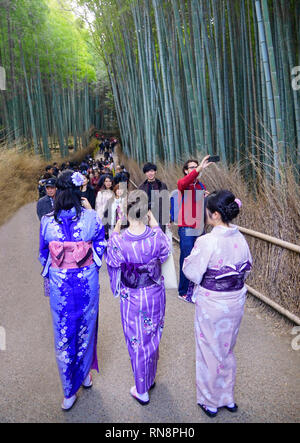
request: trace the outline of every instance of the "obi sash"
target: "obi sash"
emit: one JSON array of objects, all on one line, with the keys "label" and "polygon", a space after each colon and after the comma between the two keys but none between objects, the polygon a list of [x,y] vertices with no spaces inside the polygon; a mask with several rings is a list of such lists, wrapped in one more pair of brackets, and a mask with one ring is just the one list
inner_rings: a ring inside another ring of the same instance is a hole
[{"label": "obi sash", "polygon": [[75,242],[65,242],[51,241],[49,244],[49,248],[52,261],[51,266],[54,268],[69,269],[73,269],[80,268],[84,266],[90,266],[93,262],[92,241],[87,242],[83,241]]},{"label": "obi sash", "polygon": [[161,261],[157,259],[153,259],[146,264],[122,263],[121,266],[121,281],[125,286],[129,288],[136,289],[149,286],[155,284],[161,284]]},{"label": "obi sash", "polygon": [[244,284],[246,271],[250,271],[251,267],[251,263],[248,261],[240,264],[230,266],[232,265],[225,266],[217,270],[208,268],[201,281],[200,286],[206,289],[214,291],[226,292],[239,290],[243,288]]}]

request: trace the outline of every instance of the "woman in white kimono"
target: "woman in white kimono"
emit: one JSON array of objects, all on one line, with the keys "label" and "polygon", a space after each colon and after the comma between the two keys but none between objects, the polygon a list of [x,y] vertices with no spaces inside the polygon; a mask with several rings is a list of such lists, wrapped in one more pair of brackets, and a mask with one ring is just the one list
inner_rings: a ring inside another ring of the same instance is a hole
[{"label": "woman in white kimono", "polygon": [[230,191],[222,190],[208,195],[206,203],[206,223],[214,227],[210,233],[198,238],[191,253],[185,260],[183,266],[183,272],[192,283],[190,289],[193,293],[192,297],[196,304],[195,317],[196,365],[197,403],[208,416],[213,417],[217,415],[218,408],[224,407],[231,412],[237,412],[237,406],[234,401],[234,391],[236,368],[235,358],[233,352],[244,310],[244,305],[247,291],[244,282],[246,275],[251,269],[252,260],[248,245],[243,235],[239,232],[238,228],[230,223],[239,213],[241,203]]}]

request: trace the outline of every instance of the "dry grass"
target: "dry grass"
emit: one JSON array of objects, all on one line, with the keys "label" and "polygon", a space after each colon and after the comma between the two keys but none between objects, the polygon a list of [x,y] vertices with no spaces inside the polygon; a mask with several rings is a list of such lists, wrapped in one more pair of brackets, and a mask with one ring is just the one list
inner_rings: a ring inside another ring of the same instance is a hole
[{"label": "dry grass", "polygon": [[0,226],[4,223],[22,206],[38,199],[38,181],[45,171],[45,166],[55,161],[60,164],[68,160],[80,162],[86,155],[91,153],[95,148],[97,143],[94,139],[89,146],[89,147],[74,154],[67,158],[62,159],[58,154],[54,155],[51,161],[46,161],[30,153],[20,152],[15,149],[8,149],[0,145]]},{"label": "dry grass", "polygon": [[[269,184],[265,178],[260,175],[260,168],[256,170],[259,183],[256,196],[243,179],[240,171],[240,167],[236,166],[226,168],[220,164],[216,164],[209,167],[204,173],[201,179],[209,191],[220,189],[229,189],[242,201],[243,205],[241,212],[235,223],[241,226],[296,244],[300,244],[299,238],[300,228],[300,191],[291,167],[286,167],[281,175],[281,184],[276,186]],[[293,252],[252,237],[246,236],[253,258],[253,270],[247,282],[249,285],[300,317],[300,255]],[[158,167],[157,177],[166,183],[170,191],[177,189],[176,182],[182,175],[182,162],[179,166],[166,167],[162,164],[157,163]],[[138,185],[145,179],[141,166],[131,159],[124,157],[119,148],[118,153],[119,161],[125,165],[131,175],[131,179]]]}]

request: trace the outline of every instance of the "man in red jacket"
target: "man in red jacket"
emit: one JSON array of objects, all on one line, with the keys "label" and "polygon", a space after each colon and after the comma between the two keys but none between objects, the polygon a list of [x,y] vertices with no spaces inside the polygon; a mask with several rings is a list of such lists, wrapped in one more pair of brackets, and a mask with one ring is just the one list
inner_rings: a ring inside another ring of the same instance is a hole
[{"label": "man in red jacket", "polygon": [[182,272],[182,268],[184,259],[189,256],[199,235],[203,234],[204,208],[204,193],[206,189],[205,185],[199,181],[199,177],[204,169],[211,164],[208,160],[210,155],[206,155],[199,165],[198,160],[190,159],[184,164],[183,169],[184,177],[177,182],[179,203],[178,224],[178,232],[180,240],[180,277],[178,290],[179,294],[179,298],[185,301],[191,302],[191,298],[187,296],[189,281]]}]

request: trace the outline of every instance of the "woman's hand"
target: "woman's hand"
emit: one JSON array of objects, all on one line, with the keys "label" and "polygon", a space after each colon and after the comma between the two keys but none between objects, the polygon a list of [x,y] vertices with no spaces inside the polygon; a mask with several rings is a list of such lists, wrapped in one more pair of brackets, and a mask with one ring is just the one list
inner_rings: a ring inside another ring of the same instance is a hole
[{"label": "woman's hand", "polygon": [[84,207],[86,209],[92,209],[92,208],[88,200],[86,199],[88,198],[82,197],[81,200],[82,207]]},{"label": "woman's hand", "polygon": [[119,219],[116,224],[114,229],[113,232],[118,232],[116,233],[120,234],[122,223],[122,219]]},{"label": "woman's hand", "polygon": [[151,210],[149,210],[147,214],[148,218],[149,227],[152,228],[159,226],[159,225],[154,216]]}]

